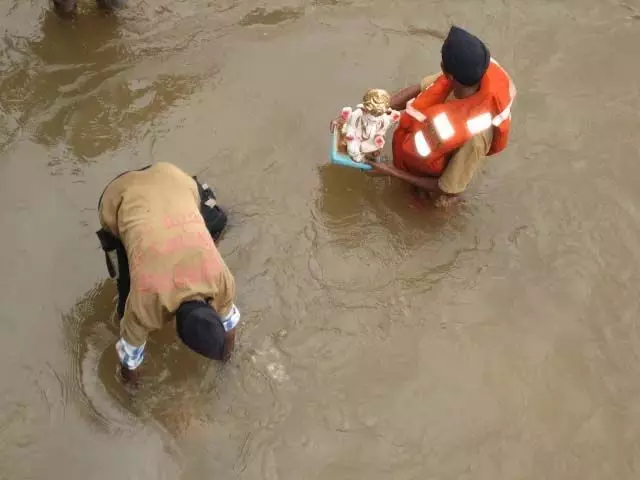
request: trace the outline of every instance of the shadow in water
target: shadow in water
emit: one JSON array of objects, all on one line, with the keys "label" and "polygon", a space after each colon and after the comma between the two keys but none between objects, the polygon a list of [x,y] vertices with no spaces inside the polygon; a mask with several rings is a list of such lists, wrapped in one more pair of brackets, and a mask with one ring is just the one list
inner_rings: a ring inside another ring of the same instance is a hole
[{"label": "shadow in water", "polygon": [[457,208],[445,210],[435,208],[432,202],[426,199],[419,199],[408,184],[395,179],[370,176],[358,170],[332,165],[325,165],[319,168],[319,177],[321,182],[320,193],[315,203],[314,214],[317,220],[340,243],[349,248],[364,244],[374,236],[383,234],[411,249],[422,245],[438,234],[442,228],[449,225],[456,217],[458,212]]},{"label": "shadow in water", "polygon": [[[111,279],[98,284],[83,296],[63,318],[67,350],[70,355],[70,365],[67,383],[70,399],[77,407],[86,420],[102,430],[132,429],[139,421],[153,422],[173,438],[178,438],[195,422],[204,417],[215,395],[215,381],[210,378],[219,372],[218,366],[188,350],[175,335],[175,324],[166,325],[164,329],[152,334],[147,344],[144,363],[141,368],[141,381],[139,387],[135,389],[123,384],[119,375],[117,354],[115,348],[119,330],[117,317],[115,313],[116,289]],[[134,426],[122,424],[123,411]]]},{"label": "shadow in water", "polygon": [[320,167],[321,189],[315,204],[312,243],[313,266],[311,270],[315,279],[326,288],[339,291],[342,298],[347,293],[370,296],[375,293],[380,298],[409,298],[432,289],[456,270],[461,255],[474,255],[479,251],[478,240],[469,230],[470,208],[461,204],[446,209],[436,208],[431,201],[418,201],[410,185],[395,179],[369,176],[357,170],[331,165]]},{"label": "shadow in water", "polygon": [[6,47],[21,50],[21,60],[0,77],[0,87],[3,93],[0,103],[0,107],[9,113],[34,136],[36,141],[52,148],[53,165],[74,157],[80,160],[88,160],[120,146],[140,132],[140,127],[151,124],[158,116],[181,99],[194,92],[201,80],[195,75],[173,75],[171,66],[152,54],[140,57],[131,41],[123,37],[122,30],[126,20],[117,15],[94,11],[69,19],[61,18],[51,10],[44,13],[39,38],[15,39]]}]

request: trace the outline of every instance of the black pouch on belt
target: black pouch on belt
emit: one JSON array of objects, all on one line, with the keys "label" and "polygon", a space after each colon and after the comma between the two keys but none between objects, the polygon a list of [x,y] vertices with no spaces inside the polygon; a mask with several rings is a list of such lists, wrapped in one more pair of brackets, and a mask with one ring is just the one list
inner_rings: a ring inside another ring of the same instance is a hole
[{"label": "black pouch on belt", "polygon": [[110,278],[117,280],[119,277],[118,248],[124,248],[120,240],[112,234],[104,229],[100,229],[96,233],[102,248],[105,253],[105,258]]},{"label": "black pouch on belt", "polygon": [[206,183],[202,184],[198,181],[197,176],[192,176],[197,185],[201,201],[200,206],[200,212],[213,239],[217,241],[227,224],[227,215],[217,203],[215,193]]}]

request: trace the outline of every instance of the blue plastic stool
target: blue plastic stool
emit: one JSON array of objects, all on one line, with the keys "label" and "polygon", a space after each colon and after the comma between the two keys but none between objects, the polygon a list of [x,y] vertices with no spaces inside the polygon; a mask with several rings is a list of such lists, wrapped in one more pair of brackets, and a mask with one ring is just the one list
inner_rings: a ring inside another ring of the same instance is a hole
[{"label": "blue plastic stool", "polygon": [[354,168],[367,171],[372,169],[371,164],[354,162],[349,156],[338,151],[338,143],[340,134],[338,125],[332,122],[331,128],[332,136],[331,153],[330,158],[332,163],[338,165]]}]

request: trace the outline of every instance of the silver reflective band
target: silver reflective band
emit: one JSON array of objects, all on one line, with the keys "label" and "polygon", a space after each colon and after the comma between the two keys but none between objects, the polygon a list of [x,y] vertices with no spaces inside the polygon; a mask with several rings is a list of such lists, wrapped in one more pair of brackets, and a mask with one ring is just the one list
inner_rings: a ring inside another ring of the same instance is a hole
[{"label": "silver reflective band", "polygon": [[513,103],[510,103],[505,110],[498,115],[493,119],[492,124],[496,127],[500,126],[503,121],[504,121],[511,117],[511,104]]},{"label": "silver reflective band", "polygon": [[434,117],[433,122],[435,128],[440,138],[444,141],[448,140],[453,136],[455,132],[453,127],[446,114],[442,113]]},{"label": "silver reflective band", "polygon": [[501,66],[495,59],[491,58],[491,62],[498,66],[504,72],[507,77],[509,81],[509,92],[511,101],[505,109],[499,114],[493,118],[492,124],[496,127],[500,126],[503,122],[511,117],[511,108],[514,100],[517,94],[517,90],[513,81],[507,72]]},{"label": "silver reflective band", "polygon": [[232,304],[232,308],[225,318],[222,320],[223,326],[226,332],[230,331],[237,326],[241,318],[240,312],[239,311],[235,304]]},{"label": "silver reflective band", "polygon": [[406,109],[405,111],[412,117],[420,122],[424,122],[426,120],[426,116],[424,115],[420,112],[412,107],[413,103],[415,99],[413,99],[407,103]]},{"label": "silver reflective band", "polygon": [[470,133],[474,135],[487,130],[492,127],[492,118],[490,113],[484,113],[473,118],[467,121],[467,127]]},{"label": "silver reflective band", "polygon": [[423,157],[427,157],[431,152],[430,148],[423,133],[420,131],[415,134],[414,139],[415,146],[417,151],[419,155]]},{"label": "silver reflective band", "polygon": [[144,354],[146,342],[137,347],[131,345],[122,338],[120,338],[116,345],[116,350],[121,363],[129,370],[135,370],[141,365],[144,359]]}]

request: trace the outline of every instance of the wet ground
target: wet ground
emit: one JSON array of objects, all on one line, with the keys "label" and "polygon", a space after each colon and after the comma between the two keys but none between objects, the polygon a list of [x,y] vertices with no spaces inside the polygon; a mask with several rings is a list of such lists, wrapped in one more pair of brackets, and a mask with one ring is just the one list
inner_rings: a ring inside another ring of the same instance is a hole
[{"label": "wet ground", "polygon": [[[0,1],[0,188],[1,275],[0,301],[0,479],[450,479],[635,480],[640,473],[640,331],[638,327],[640,252],[639,84],[640,2],[603,0],[485,1],[352,1],[274,2],[131,0],[128,10],[107,17],[83,0],[75,22],[60,21],[41,0]],[[183,348],[170,330],[154,336],[149,348],[142,391],[131,396],[116,377],[114,294],[94,232],[98,227],[96,204],[104,184],[123,170],[162,160],[172,162],[210,182],[232,218],[220,248],[237,279],[242,320],[237,353],[225,368],[203,361]],[[367,87],[401,88],[438,69],[440,41],[434,31],[445,31],[453,21],[481,36],[512,75],[518,88],[511,148],[488,163],[460,206],[445,212],[414,203],[403,184],[328,165],[329,121],[343,105],[354,105]]]}]

